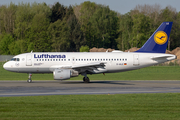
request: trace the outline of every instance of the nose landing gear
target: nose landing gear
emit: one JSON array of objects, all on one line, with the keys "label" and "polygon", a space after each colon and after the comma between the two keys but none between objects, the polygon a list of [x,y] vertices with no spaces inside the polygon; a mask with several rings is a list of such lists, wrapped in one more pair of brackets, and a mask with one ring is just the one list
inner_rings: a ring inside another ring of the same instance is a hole
[{"label": "nose landing gear", "polygon": [[32,83],[31,77],[32,75],[30,72],[29,75],[27,82],[30,83]]}]

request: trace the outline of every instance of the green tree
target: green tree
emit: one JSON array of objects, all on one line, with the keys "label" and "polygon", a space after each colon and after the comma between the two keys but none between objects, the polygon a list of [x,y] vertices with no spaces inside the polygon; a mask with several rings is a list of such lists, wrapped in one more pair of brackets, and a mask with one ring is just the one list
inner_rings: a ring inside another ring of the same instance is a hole
[{"label": "green tree", "polygon": [[63,20],[64,16],[65,18],[66,12],[66,8],[63,4],[62,6],[58,1],[56,4],[52,6],[51,11],[52,11],[51,18],[51,22],[55,22],[60,19],[61,20]]},{"label": "green tree", "polygon": [[80,52],[89,52],[89,48],[86,44],[86,46],[81,46],[80,48]]},{"label": "green tree", "polygon": [[5,55],[10,55],[11,51],[9,49],[9,45],[13,45],[12,44],[10,44],[14,42],[14,38],[11,36],[13,35],[7,34],[3,35],[1,35],[0,39],[1,37],[0,44],[0,54]]},{"label": "green tree", "polygon": [[49,28],[48,29],[50,32],[52,43],[52,51],[59,52],[63,52],[68,51],[69,47],[70,47],[69,32],[68,26],[65,19],[62,20],[64,21],[58,20],[55,22],[50,24]]},{"label": "green tree", "polygon": [[81,31],[81,27],[79,22],[75,15],[74,14],[68,17],[70,18],[67,20],[67,24],[69,28],[69,39],[71,40],[70,43],[71,41],[70,47],[70,51],[79,51],[80,47],[80,46],[85,44],[83,40],[84,36],[83,37],[83,32]]},{"label": "green tree", "polygon": [[132,38],[133,37],[132,32],[133,23],[132,18],[130,14],[131,13],[127,13],[124,15],[120,15],[119,17],[118,24],[118,28],[117,32],[118,38],[116,40],[118,49],[123,51],[130,48],[130,41]]},{"label": "green tree", "polygon": [[14,34],[17,38],[18,39],[25,39],[26,37],[26,35],[31,26],[32,20],[35,14],[34,13],[30,4],[29,3],[23,4],[25,3],[19,3],[17,9],[16,14],[15,27]]},{"label": "green tree", "polygon": [[8,47],[10,51],[11,56],[12,55],[16,55],[21,53],[25,53],[27,51],[27,47],[25,46],[27,46],[25,41],[23,40],[17,40],[13,42],[8,46]]},{"label": "green tree", "polygon": [[131,47],[140,47],[145,43],[152,33],[151,32],[150,26],[151,24],[150,19],[149,17],[144,15],[145,14],[135,14],[135,16],[134,14],[132,18],[133,20],[133,29],[132,34],[133,32],[133,38],[130,42]]},{"label": "green tree", "polygon": [[89,26],[91,26],[89,30],[90,32],[88,38],[90,42],[90,43],[87,44],[91,47],[97,46],[95,47],[113,48],[117,48],[113,45],[115,44],[115,40],[117,37],[116,33],[118,26],[118,20],[117,13],[115,12],[110,10],[108,6],[102,6],[98,8],[92,16],[89,24],[92,24]]},{"label": "green tree", "polygon": [[15,25],[14,27],[15,23],[14,25],[15,21],[15,15],[17,7],[16,5],[11,2],[8,6],[1,6],[0,11],[0,19],[1,23],[0,26],[1,24],[0,28],[1,32],[4,31],[8,34],[11,34],[12,35],[14,31]]},{"label": "green tree", "polygon": [[[37,14],[33,17],[32,23],[30,29],[27,33],[26,38],[28,42],[27,41],[28,47],[28,51],[32,51],[31,50],[38,52],[42,51],[42,52],[46,51],[50,51],[51,47],[50,40],[50,36],[48,34],[49,20],[46,16],[45,14],[41,13]],[[33,44],[33,49],[32,47]]]},{"label": "green tree", "polygon": [[[83,42],[84,40],[84,43],[88,44],[88,46],[91,46],[89,47],[94,46],[89,44],[91,44],[91,40],[90,42],[91,38],[92,40],[90,30],[91,29],[91,25],[92,25],[90,21],[91,18],[94,13],[99,6],[99,5],[96,4],[96,3],[88,1],[86,1],[80,5],[79,16],[77,15],[79,14],[75,14],[78,16],[76,16],[79,21],[81,25],[81,29],[83,33],[84,38]],[[79,7],[78,5],[76,8]]]}]

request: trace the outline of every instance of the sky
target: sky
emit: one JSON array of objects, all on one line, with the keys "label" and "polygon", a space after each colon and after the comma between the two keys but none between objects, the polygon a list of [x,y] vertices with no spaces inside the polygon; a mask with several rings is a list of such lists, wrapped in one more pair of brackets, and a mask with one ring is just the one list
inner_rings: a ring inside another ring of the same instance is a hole
[{"label": "sky", "polygon": [[20,2],[27,3],[31,3],[36,2],[40,3],[44,2],[48,5],[52,5],[58,2],[63,5],[65,6],[74,5],[78,5],[84,2],[84,1],[88,1],[95,2],[95,3],[104,5],[109,6],[110,9],[120,13],[123,14],[127,13],[128,12],[136,7],[136,5],[142,5],[146,4],[150,5],[159,4],[161,7],[161,9],[164,9],[165,7],[170,5],[171,6],[174,8],[176,8],[176,11],[179,12],[180,10],[180,0],[0,0],[0,5],[6,5],[10,4],[10,2],[17,4]]}]

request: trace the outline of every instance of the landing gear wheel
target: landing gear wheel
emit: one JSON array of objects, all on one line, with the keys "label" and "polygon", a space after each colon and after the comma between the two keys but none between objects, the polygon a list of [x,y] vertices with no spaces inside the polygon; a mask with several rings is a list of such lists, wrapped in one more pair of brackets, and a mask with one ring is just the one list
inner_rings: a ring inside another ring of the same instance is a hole
[{"label": "landing gear wheel", "polygon": [[30,79],[27,80],[28,83],[32,83],[32,80]]},{"label": "landing gear wheel", "polygon": [[84,78],[86,77],[83,78],[84,83],[89,83],[90,81],[88,77]]}]

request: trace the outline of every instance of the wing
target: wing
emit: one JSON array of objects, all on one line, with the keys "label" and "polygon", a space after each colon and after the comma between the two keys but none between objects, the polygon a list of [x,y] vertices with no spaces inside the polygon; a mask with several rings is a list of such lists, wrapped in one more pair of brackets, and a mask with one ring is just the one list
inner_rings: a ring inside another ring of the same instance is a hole
[{"label": "wing", "polygon": [[105,66],[106,62],[96,62],[92,63],[86,64],[81,64],[72,66],[72,70],[73,69],[79,72],[80,73],[81,73],[85,72],[90,74],[97,73],[101,73],[106,71]]},{"label": "wing", "polygon": [[87,73],[93,73],[91,74],[106,71],[105,66],[106,62],[92,62],[94,63],[82,64],[78,64],[69,66],[71,65],[62,65],[64,66],[60,65],[55,65],[50,67],[50,71],[54,71],[54,69],[72,69],[78,71],[80,73],[86,72]]}]

